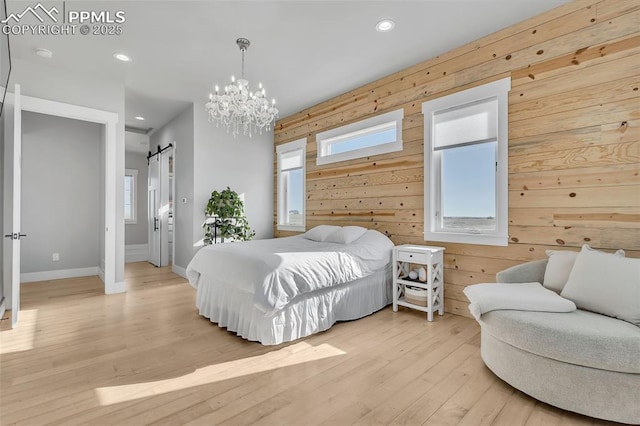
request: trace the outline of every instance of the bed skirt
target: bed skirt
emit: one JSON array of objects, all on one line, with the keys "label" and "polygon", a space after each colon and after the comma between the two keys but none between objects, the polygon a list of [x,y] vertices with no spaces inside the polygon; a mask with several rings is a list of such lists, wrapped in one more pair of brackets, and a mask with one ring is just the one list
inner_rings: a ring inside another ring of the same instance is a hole
[{"label": "bed skirt", "polygon": [[200,275],[197,286],[196,303],[200,315],[250,341],[257,341],[265,345],[275,345],[290,341],[329,329],[335,322],[358,319],[377,311],[391,303],[392,275],[391,267],[364,278],[297,297],[290,302],[285,308],[271,316],[266,316],[254,306],[252,293],[216,281],[212,278],[205,275]]}]

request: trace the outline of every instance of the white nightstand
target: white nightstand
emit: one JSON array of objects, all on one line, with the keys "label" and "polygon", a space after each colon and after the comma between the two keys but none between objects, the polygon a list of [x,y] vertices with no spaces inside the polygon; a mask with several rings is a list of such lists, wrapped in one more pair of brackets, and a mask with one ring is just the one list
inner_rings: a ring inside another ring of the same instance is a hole
[{"label": "white nightstand", "polygon": [[[446,248],[440,247],[413,245],[406,244],[397,246],[393,249],[393,308],[394,312],[398,310],[398,305],[404,306],[426,312],[428,321],[433,321],[433,311],[438,311],[439,316],[444,314],[444,306],[443,253]],[[406,293],[405,286],[414,287],[418,293],[426,293],[426,306],[408,302],[405,297]],[[409,278],[410,271],[423,266],[426,270],[426,281],[414,280]]]}]

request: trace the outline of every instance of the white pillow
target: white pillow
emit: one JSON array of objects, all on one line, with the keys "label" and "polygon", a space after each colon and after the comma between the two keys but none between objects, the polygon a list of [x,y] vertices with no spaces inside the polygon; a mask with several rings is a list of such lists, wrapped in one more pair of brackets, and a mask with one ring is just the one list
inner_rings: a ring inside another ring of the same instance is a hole
[{"label": "white pillow", "polygon": [[584,245],[578,255],[568,280],[561,294],[565,298],[572,300],[579,308],[621,319],[634,324],[640,327],[640,259],[628,258],[623,257],[618,254],[610,254],[591,249],[588,245]]},{"label": "white pillow", "polygon": [[327,225],[319,225],[304,233],[303,237],[314,241],[321,242],[325,241],[330,234],[341,228],[339,226]]},{"label": "white pillow", "polygon": [[332,233],[326,238],[325,242],[328,242],[344,244],[350,244],[361,237],[367,230],[366,228],[358,226],[346,226],[336,230]]},{"label": "white pillow", "polygon": [[562,291],[568,279],[576,258],[579,252],[564,250],[546,250],[546,253],[549,259],[546,268],[543,281],[543,286],[558,293]]},{"label": "white pillow", "polygon": [[[568,279],[575,262],[578,252],[566,250],[546,250],[547,257],[549,257],[544,276],[543,282],[543,286],[559,293],[562,291]],[[624,250],[618,250],[614,254],[622,257],[626,256]],[[595,250],[585,244],[585,246],[590,250]]]}]

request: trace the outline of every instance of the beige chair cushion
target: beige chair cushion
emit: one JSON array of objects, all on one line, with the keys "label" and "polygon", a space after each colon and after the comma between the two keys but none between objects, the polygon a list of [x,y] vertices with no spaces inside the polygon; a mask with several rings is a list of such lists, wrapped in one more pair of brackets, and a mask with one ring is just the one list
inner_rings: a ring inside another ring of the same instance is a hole
[{"label": "beige chair cushion", "polygon": [[579,310],[569,313],[555,313],[500,310],[483,314],[480,321],[484,331],[488,332],[497,339],[523,350],[559,361],[600,369],[628,373],[640,373],[640,328],[630,323],[590,312]]}]

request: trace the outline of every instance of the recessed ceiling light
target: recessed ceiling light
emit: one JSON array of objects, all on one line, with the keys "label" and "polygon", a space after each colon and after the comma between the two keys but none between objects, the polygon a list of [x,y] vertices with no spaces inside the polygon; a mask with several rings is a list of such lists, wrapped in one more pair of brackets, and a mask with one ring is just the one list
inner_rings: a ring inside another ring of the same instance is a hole
[{"label": "recessed ceiling light", "polygon": [[395,22],[393,20],[389,19],[384,19],[377,22],[376,26],[376,30],[379,32],[388,32],[392,30],[395,26]]},{"label": "recessed ceiling light", "polygon": [[124,62],[128,62],[132,59],[128,56],[122,53],[115,53],[113,56],[117,59]]},{"label": "recessed ceiling light", "polygon": [[43,58],[50,59],[52,58],[53,54],[53,52],[47,49],[43,48],[37,48],[36,51],[36,55],[37,55]]},{"label": "recessed ceiling light", "polygon": [[135,119],[138,120],[142,121],[146,119],[145,118],[141,116],[136,116]]}]

